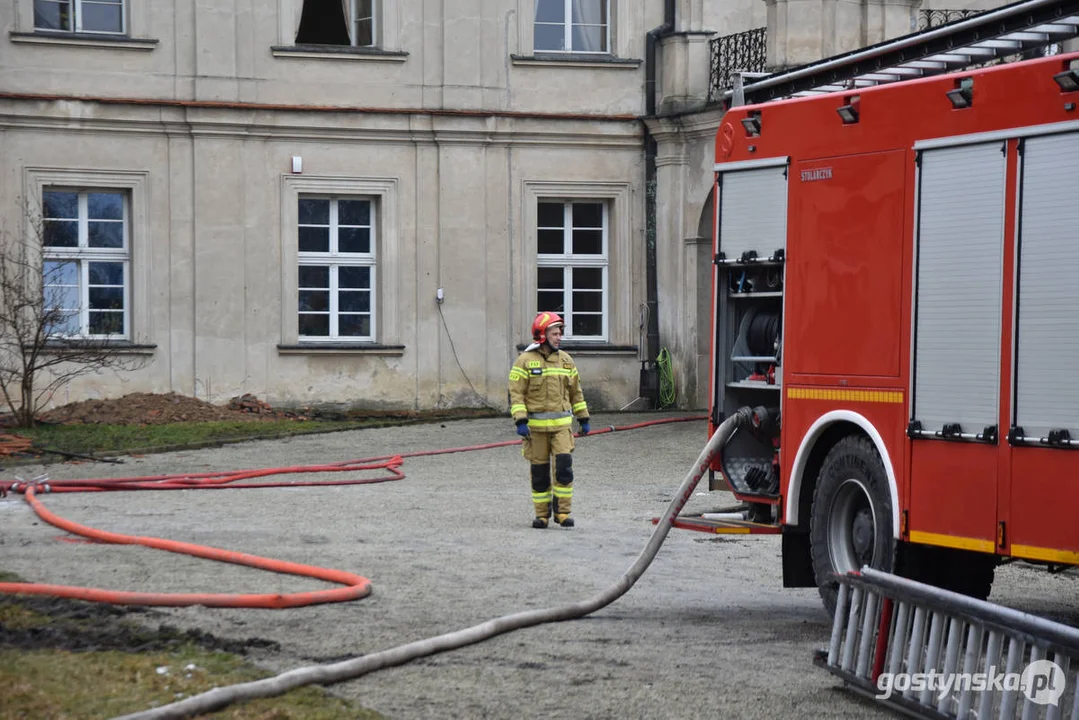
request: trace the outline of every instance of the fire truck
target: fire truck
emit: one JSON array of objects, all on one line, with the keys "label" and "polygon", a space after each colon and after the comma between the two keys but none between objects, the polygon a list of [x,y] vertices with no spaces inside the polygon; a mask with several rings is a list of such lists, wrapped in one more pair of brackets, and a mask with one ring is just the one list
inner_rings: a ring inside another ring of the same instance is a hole
[{"label": "fire truck", "polygon": [[713,308],[709,433],[738,408],[753,408],[753,421],[733,433],[710,467],[710,489],[732,491],[743,512],[682,515],[674,526],[704,532],[781,534],[783,587],[818,587],[826,609],[835,612],[835,575],[870,566],[985,600],[999,562],[1017,558],[1062,570],[1079,562],[1079,52],[731,107],[723,117],[715,141]]}]

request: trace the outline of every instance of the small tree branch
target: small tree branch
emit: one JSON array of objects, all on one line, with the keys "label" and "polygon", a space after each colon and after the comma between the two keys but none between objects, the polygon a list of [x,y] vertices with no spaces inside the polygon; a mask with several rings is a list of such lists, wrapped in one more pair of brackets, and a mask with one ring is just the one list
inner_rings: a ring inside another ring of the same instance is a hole
[{"label": "small tree branch", "polygon": [[27,215],[36,238],[36,244],[27,244],[9,236],[0,236],[0,395],[21,426],[32,426],[37,414],[58,388],[81,376],[109,369],[117,372],[134,370],[145,364],[147,358],[135,358],[118,353],[116,341],[74,338],[61,334],[70,316],[57,290],[66,261],[57,261],[48,269],[44,260],[44,233],[41,219],[28,210]]}]

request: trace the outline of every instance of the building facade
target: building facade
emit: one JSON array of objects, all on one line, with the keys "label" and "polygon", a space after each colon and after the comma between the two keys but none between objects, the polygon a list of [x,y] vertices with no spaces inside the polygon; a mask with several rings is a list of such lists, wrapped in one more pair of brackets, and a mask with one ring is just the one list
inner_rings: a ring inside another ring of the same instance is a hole
[{"label": "building facade", "polygon": [[[72,339],[107,340],[145,362],[136,372],[85,376],[57,391],[52,404],[139,391],[184,393],[217,403],[246,391],[279,406],[330,405],[376,409],[506,406],[506,376],[537,309],[557,310],[567,317],[566,347],[575,355],[593,409],[619,409],[639,399],[641,363],[655,351],[646,338],[649,322],[659,329],[652,343],[670,349],[679,407],[706,407],[711,229],[710,201],[712,140],[721,112],[708,104],[711,38],[768,24],[770,63],[777,65],[909,30],[914,6],[867,3],[859,16],[843,15],[848,4],[794,0],[463,0],[451,3],[398,0],[9,0],[0,4],[0,231],[4,246],[42,253],[49,288],[69,312],[61,331]],[[823,12],[815,24],[802,15]]]}]

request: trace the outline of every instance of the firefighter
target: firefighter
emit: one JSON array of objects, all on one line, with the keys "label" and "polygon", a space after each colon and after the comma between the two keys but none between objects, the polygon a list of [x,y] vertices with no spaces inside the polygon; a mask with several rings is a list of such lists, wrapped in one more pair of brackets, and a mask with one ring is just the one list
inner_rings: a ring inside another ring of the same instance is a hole
[{"label": "firefighter", "polygon": [[[565,323],[557,313],[539,312],[532,323],[533,342],[518,356],[509,373],[510,411],[516,425],[517,433],[523,437],[522,454],[530,463],[530,475],[535,516],[531,527],[539,529],[547,528],[550,516],[563,527],[573,527],[574,523],[571,513],[573,486],[572,452],[576,443],[571,429],[574,416],[578,419],[582,436],[590,432],[588,410],[580,384],[578,371],[571,357],[559,348]],[[554,459],[553,489],[551,463]]]}]

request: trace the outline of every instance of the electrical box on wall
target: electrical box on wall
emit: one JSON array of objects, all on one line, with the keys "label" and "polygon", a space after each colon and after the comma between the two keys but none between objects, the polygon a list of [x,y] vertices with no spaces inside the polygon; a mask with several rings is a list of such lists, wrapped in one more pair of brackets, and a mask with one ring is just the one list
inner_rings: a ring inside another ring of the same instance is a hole
[{"label": "electrical box on wall", "polygon": [[291,169],[292,173],[297,174],[302,173],[302,156],[292,156],[291,161]]}]

